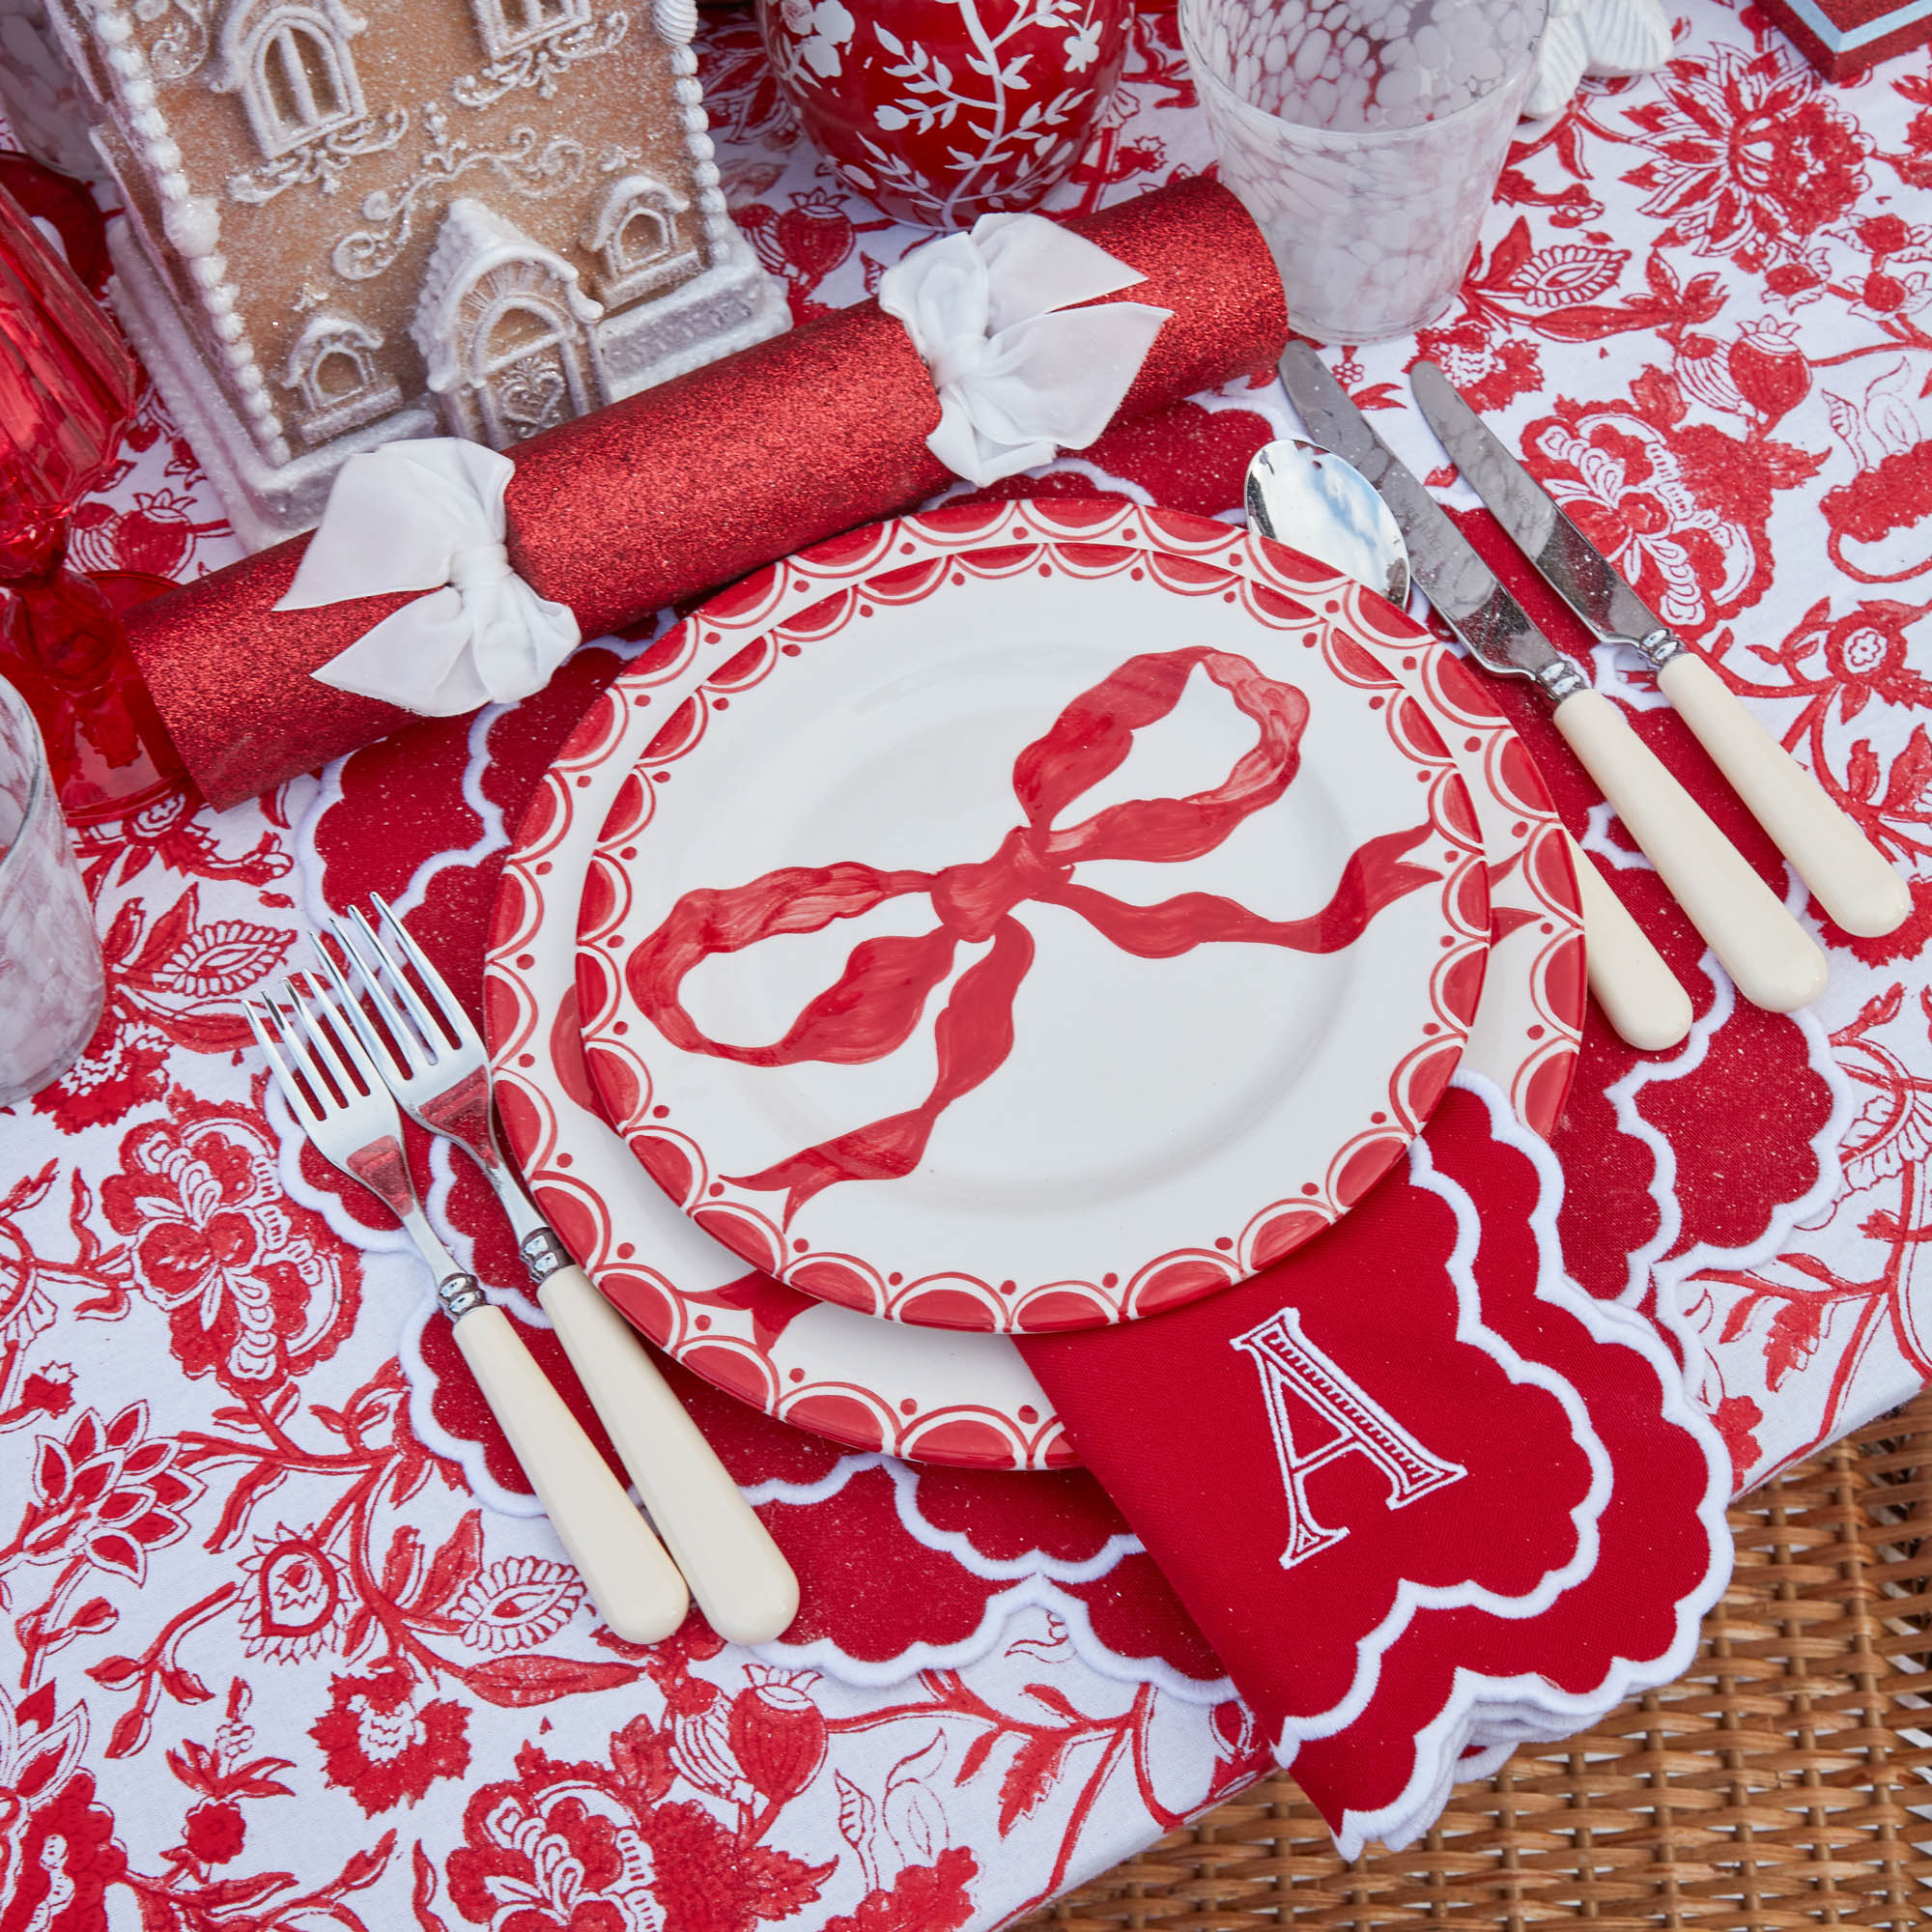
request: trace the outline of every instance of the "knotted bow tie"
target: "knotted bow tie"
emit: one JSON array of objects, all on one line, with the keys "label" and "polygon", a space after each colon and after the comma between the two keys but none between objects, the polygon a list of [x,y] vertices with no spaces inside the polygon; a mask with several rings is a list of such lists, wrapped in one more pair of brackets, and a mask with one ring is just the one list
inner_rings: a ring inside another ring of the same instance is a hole
[{"label": "knotted bow tie", "polygon": [[[1146,907],[1123,902],[1074,881],[1084,861],[1187,862],[1216,849],[1245,818],[1278,801],[1295,775],[1310,704],[1298,688],[1267,677],[1241,656],[1202,647],[1137,656],[1067,706],[1047,733],[1018,754],[1012,785],[1027,821],[1005,836],[993,857],[931,871],[880,870],[857,862],[777,869],[742,887],[690,891],[630,956],[625,971],[631,997],[674,1047],[755,1066],[872,1062],[899,1048],[922,1018],[928,993],[949,975],[956,946],[990,942],[990,951],[961,975],[936,1020],[937,1078],[923,1103],[808,1148],[732,1184],[786,1192],[786,1221],[818,1191],[843,1180],[899,1179],[919,1163],[939,1114],[999,1068],[1013,1045],[1012,1004],[1034,958],[1034,939],[1014,911],[1029,900],[1069,908],[1122,950],[1146,958],[1175,957],[1206,943],[1243,942],[1326,954],[1353,944],[1378,910],[1441,874],[1401,859],[1431,832],[1428,823],[1372,839],[1350,858],[1328,904],[1306,920],[1272,922],[1221,895],[1190,892]],[[914,893],[928,895],[939,924],[925,936],[871,938],[853,948],[840,978],[808,1004],[781,1038],[762,1047],[723,1044],[702,1033],[679,1002],[681,982],[707,956],[741,952],[772,936],[811,932]],[[1122,802],[1065,830],[1053,827],[1060,812],[1122,764],[1138,731],[1171,713],[1196,666],[1258,726],[1258,740],[1217,787],[1186,797]]]},{"label": "knotted bow tie", "polygon": [[320,682],[431,717],[460,716],[484,704],[512,702],[541,689],[581,638],[570,608],[545,599],[514,572],[507,553],[504,495],[514,468],[507,457],[460,439],[401,440],[351,457],[335,479],[324,517],[277,611],[307,610],[351,599],[402,591],[427,592],[393,611],[311,674]]},{"label": "knotted bow tie", "polygon": [[971,231],[925,242],[882,275],[878,292],[880,309],[901,321],[932,376],[942,415],[926,445],[947,467],[981,487],[1051,459],[1060,450],[1088,448],[1118,412],[1171,311],[1145,303],[1100,300],[1146,280],[1142,273],[1058,223],[1034,213],[997,213],[980,216]]}]

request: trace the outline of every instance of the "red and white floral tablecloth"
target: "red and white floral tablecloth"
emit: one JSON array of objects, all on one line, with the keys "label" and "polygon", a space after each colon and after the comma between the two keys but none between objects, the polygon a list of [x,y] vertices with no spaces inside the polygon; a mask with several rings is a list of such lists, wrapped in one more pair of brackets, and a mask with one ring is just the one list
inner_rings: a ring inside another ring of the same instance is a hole
[{"label": "red and white floral tablecloth", "polygon": [[[0,1126],[0,1932],[91,1927],[746,1932],[765,1922],[863,1932],[990,1925],[1115,1862],[1262,1766],[1245,1715],[1122,1523],[1084,1476],[960,1476],[841,1452],[682,1383],[801,1566],[807,1612],[791,1642],[757,1658],[721,1645],[699,1624],[645,1653],[600,1631],[510,1460],[477,1416],[413,1256],[266,1113],[237,999],[296,960],[298,929],[326,907],[379,888],[474,982],[499,857],[534,779],[597,683],[641,641],[588,648],[515,718],[431,724],[220,819],[169,805],[78,841],[111,968],[109,1015],[79,1066]],[[1902,1399],[1931,1373],[1932,975],[1918,957],[1932,913],[1932,58],[1920,50],[1841,89],[1819,83],[1757,10],[1690,0],[1665,74],[1587,89],[1571,114],[1514,152],[1460,306],[1422,339],[1668,619],[1699,644],[1916,875],[1914,920],[1888,940],[1835,943],[1832,986],[1814,1013],[1782,1020],[1738,1009],[1684,930],[1660,916],[1700,1016],[1681,1052],[1642,1063],[1597,1037],[1556,1146],[1568,1177],[1565,1238],[1584,1287],[1656,1312],[1732,1449],[1740,1487]],[[704,73],[735,212],[802,317],[860,298],[918,237],[838,190],[788,124],[746,16],[707,25]],[[1293,419],[1270,387],[1200,398],[1013,488],[1117,492],[1207,514],[1232,514],[1247,454]],[[80,514],[75,550],[95,569],[185,578],[237,554],[194,460],[151,397],[112,487]],[[1114,115],[1057,204],[1092,204],[1211,163],[1167,14],[1147,13]],[[1404,456],[1471,508],[1406,403],[1407,341],[1347,355],[1340,371]],[[499,1223],[438,1150],[431,1200],[544,1346]],[[0,178],[58,230],[82,273],[102,276],[99,217],[72,185],[0,155]],[[1692,755],[1630,663],[1599,652],[1596,674],[1680,765]],[[1641,904],[1657,888],[1599,808],[1587,837]]]}]

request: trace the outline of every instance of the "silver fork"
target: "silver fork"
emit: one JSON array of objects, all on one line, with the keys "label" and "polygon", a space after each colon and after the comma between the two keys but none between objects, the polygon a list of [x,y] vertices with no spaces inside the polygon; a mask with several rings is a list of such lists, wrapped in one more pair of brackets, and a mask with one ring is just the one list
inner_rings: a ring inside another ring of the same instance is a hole
[{"label": "silver fork", "polygon": [[[350,969],[339,966],[319,933],[314,944],[343,1011],[402,1106],[419,1124],[466,1149],[483,1169],[510,1219],[537,1293],[653,1520],[714,1630],[734,1641],[752,1644],[778,1638],[796,1614],[800,1590],[789,1565],[631,1328],[579,1268],[526,1195],[496,1138],[488,1058],[477,1030],[436,969],[384,900],[372,895],[381,932],[357,907],[326,928]],[[363,988],[388,1037],[386,1044],[358,1001],[352,979]]]},{"label": "silver fork", "polygon": [[324,1157],[375,1193],[396,1215],[436,1276],[438,1298],[453,1322],[456,1341],[605,1621],[619,1636],[638,1643],[656,1642],[682,1624],[689,1602],[683,1578],[501,1311],[488,1302],[474,1276],[459,1269],[423,1213],[409,1171],[396,1104],[358,1041],[337,1022],[321,995],[291,978],[284,985],[283,1004],[264,997],[244,1003],[244,1011],[290,1109]]}]

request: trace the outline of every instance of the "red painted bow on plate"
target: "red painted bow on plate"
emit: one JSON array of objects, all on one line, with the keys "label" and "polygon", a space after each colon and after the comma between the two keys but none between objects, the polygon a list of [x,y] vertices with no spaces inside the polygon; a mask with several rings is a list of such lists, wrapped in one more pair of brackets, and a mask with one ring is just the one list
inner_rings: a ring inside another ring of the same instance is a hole
[{"label": "red painted bow on plate", "polygon": [[[732,1184],[787,1192],[787,1218],[821,1189],[846,1179],[899,1179],[919,1162],[939,1114],[999,1068],[1012,1048],[1012,1002],[1034,957],[1034,938],[1012,913],[1028,900],[1069,908],[1123,951],[1147,958],[1174,957],[1206,943],[1241,941],[1326,954],[1353,944],[1378,910],[1441,874],[1401,859],[1431,831],[1427,823],[1372,839],[1350,857],[1328,904],[1309,919],[1270,922],[1221,895],[1190,892],[1147,907],[1129,904],[1073,882],[1074,867],[1086,861],[1186,862],[1215,850],[1244,819],[1279,800],[1294,777],[1310,705],[1297,687],[1266,677],[1243,656],[1199,647],[1137,656],[1066,706],[1050,729],[1018,755],[1012,782],[1027,822],[1005,836],[991,860],[926,871],[883,871],[856,862],[779,868],[742,887],[690,891],[630,956],[625,973],[633,1000],[675,1047],[753,1065],[869,1063],[899,1048],[921,1019],[928,994],[949,975],[957,944],[992,942],[990,951],[959,978],[936,1022],[937,1078],[922,1104],[810,1147]],[[926,893],[941,923],[930,934],[869,939],[853,948],[839,980],[809,1002],[781,1040],[762,1046],[733,1046],[706,1037],[679,1003],[681,981],[707,956],[742,951],[769,937],[816,931],[901,895]],[[1122,802],[1066,830],[1054,830],[1056,815],[1124,762],[1137,732],[1172,712],[1197,666],[1258,725],[1258,740],[1217,787],[1186,797]]]}]

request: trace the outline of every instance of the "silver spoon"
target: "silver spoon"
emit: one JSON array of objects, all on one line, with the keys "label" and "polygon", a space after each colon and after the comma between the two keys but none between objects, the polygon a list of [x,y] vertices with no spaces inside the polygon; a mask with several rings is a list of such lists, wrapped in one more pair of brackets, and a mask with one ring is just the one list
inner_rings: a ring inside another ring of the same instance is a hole
[{"label": "silver spoon", "polygon": [[[1394,517],[1367,478],[1340,456],[1300,439],[1280,439],[1256,451],[1245,476],[1244,500],[1251,526],[1378,591],[1399,609],[1406,606],[1410,578],[1407,550]],[[1678,1044],[1689,1032],[1693,1015],[1689,995],[1596,867],[1572,838],[1569,842],[1583,910],[1589,988],[1619,1037],[1641,1051],[1660,1051]]]},{"label": "silver spoon", "polygon": [[1370,482],[1348,460],[1301,439],[1284,439],[1267,443],[1252,457],[1245,480],[1244,502],[1250,525],[1265,536],[1290,544],[1378,592],[1399,609],[1406,606],[1411,573],[1406,544],[1391,511]]}]

